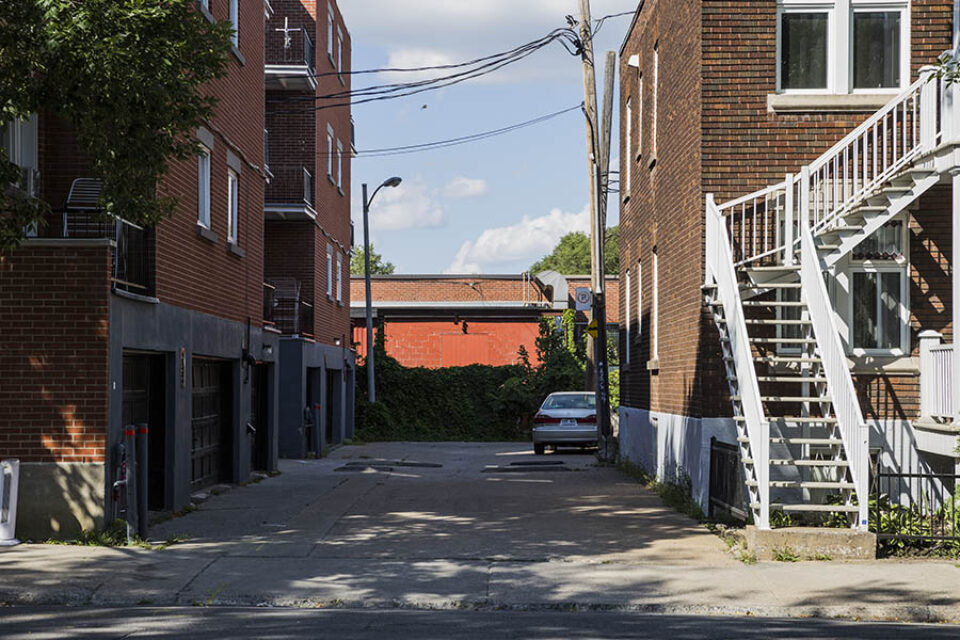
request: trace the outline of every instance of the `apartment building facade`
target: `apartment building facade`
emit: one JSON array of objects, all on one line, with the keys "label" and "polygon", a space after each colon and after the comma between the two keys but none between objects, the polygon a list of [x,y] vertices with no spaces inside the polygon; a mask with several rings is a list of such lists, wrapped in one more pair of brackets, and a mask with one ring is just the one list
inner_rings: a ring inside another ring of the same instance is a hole
[{"label": "apartment building facade", "polygon": [[0,376],[0,456],[21,459],[18,535],[24,538],[70,536],[80,529],[97,529],[119,514],[114,482],[122,478],[121,444],[127,431],[148,439],[148,504],[150,510],[177,511],[190,504],[191,494],[217,483],[247,481],[253,469],[274,470],[277,463],[277,395],[279,342],[276,333],[264,330],[261,300],[264,246],[263,202],[268,176],[264,166],[263,101],[264,27],[270,3],[211,0],[197,4],[198,19],[232,21],[236,29],[226,77],[211,83],[207,90],[219,100],[215,117],[193,133],[203,151],[198,157],[172,162],[157,195],[176,199],[176,212],[152,229],[97,215],[100,184],[69,127],[48,114],[5,125],[5,150],[32,178],[25,185],[50,205],[55,214],[17,249],[0,256],[0,333],[4,334]]},{"label": "apartment building facade", "polygon": [[682,1],[648,0],[641,2],[621,51],[621,231],[622,367],[621,450],[625,456],[663,476],[690,475],[696,499],[707,509],[711,438],[738,447],[749,509],[761,527],[769,526],[770,511],[816,512],[830,492],[844,497],[836,510],[849,515],[852,526],[865,527],[866,486],[871,462],[902,471],[955,469],[952,394],[935,388],[952,356],[953,311],[952,236],[956,217],[954,88],[925,68],[945,53],[955,59],[957,19],[953,0],[832,0]]},{"label": "apartment building facade", "polygon": [[286,457],[319,456],[326,446],[352,437],[354,408],[355,355],[350,346],[350,301],[349,268],[353,233],[350,210],[351,160],[355,152],[349,93],[351,86],[351,38],[335,1],[272,0],[273,14],[266,24],[266,143],[271,179],[265,194],[264,314],[268,325],[280,333],[280,455]]}]

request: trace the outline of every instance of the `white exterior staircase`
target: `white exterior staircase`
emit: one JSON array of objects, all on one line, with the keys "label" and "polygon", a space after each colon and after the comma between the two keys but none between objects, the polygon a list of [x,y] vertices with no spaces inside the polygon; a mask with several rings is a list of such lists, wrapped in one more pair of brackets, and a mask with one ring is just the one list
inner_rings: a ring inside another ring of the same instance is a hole
[{"label": "white exterior staircase", "polygon": [[854,386],[823,274],[887,222],[916,203],[919,197],[937,183],[955,155],[953,97],[960,94],[926,67],[919,80],[811,164],[778,184],[719,206],[709,194],[706,205],[706,282],[703,289],[719,332],[750,508],[758,528],[770,528],[771,512],[845,514],[851,527],[866,529],[869,488],[869,434]]}]

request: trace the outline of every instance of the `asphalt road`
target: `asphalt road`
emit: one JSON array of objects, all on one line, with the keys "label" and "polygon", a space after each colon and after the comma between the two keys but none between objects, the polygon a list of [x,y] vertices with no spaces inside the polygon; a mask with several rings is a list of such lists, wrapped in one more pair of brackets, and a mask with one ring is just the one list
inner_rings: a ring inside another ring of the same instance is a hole
[{"label": "asphalt road", "polygon": [[257,638],[273,640],[308,638],[419,640],[490,640],[494,638],[561,640],[640,638],[668,638],[678,640],[739,638],[745,640],[775,637],[781,640],[818,639],[863,639],[934,640],[960,637],[960,627],[845,622],[815,619],[777,619],[646,615],[614,612],[408,611],[377,611],[232,608],[137,608],[109,609],[35,608],[0,609],[0,637],[7,639],[99,638],[108,639],[187,638],[196,639]]}]

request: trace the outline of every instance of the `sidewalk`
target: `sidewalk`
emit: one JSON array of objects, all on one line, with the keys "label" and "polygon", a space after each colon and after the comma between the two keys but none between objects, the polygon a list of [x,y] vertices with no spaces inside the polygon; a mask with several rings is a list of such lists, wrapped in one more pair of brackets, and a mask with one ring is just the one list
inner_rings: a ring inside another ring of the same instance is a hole
[{"label": "sidewalk", "polygon": [[[154,539],[189,531],[192,541],[158,551],[28,544],[0,551],[0,603],[94,605],[251,605],[364,608],[405,608],[610,609],[697,615],[745,615],[960,622],[960,567],[949,561],[804,562],[744,564],[734,559],[717,537],[660,505],[658,499],[611,469],[594,467],[589,456],[562,457],[575,473],[483,473],[485,459],[513,460],[522,452],[491,445],[455,452],[440,445],[372,445],[339,449],[330,460],[284,463],[282,476],[211,498],[199,511],[155,528]],[[441,461],[443,469],[393,466],[393,470],[344,470],[348,461],[383,459]]]}]

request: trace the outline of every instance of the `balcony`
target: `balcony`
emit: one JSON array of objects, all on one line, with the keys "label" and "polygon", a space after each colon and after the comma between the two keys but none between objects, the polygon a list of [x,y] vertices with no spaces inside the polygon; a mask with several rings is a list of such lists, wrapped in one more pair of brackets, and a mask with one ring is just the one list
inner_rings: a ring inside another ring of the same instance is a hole
[{"label": "balcony", "polygon": [[291,220],[300,221],[316,219],[315,200],[316,185],[314,176],[311,169],[301,164],[279,164],[271,166],[273,178],[268,186],[265,201],[265,214],[267,220]]},{"label": "balcony", "polygon": [[920,334],[920,407],[922,416],[940,422],[949,422],[953,418],[955,410],[953,395],[953,344],[942,344],[942,335],[934,331],[925,331]]},{"label": "balcony", "polygon": [[302,283],[294,278],[273,278],[271,282],[264,282],[264,326],[273,326],[281,333],[285,335],[297,335],[309,338],[313,336],[314,311],[313,304],[301,295]]},{"label": "balcony", "polygon": [[140,226],[119,218],[105,217],[103,213],[84,211],[64,211],[62,217],[61,238],[66,239],[110,239],[113,245],[112,274],[113,289],[147,297],[154,297],[153,234],[151,229]]},{"label": "balcony", "polygon": [[288,23],[284,28],[267,32],[267,51],[281,50],[281,55],[271,55],[265,65],[265,73],[266,89],[271,90],[298,91],[314,91],[317,87],[315,63],[316,51],[314,43],[308,32],[304,28],[290,27]]}]

